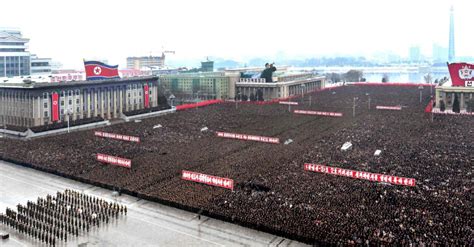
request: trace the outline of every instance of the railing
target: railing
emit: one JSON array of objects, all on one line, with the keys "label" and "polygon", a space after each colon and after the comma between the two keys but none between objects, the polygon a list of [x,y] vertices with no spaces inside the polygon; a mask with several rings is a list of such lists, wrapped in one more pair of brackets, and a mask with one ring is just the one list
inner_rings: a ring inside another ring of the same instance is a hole
[{"label": "railing", "polygon": [[266,79],[264,78],[240,78],[239,82],[255,83],[265,83],[266,81]]}]

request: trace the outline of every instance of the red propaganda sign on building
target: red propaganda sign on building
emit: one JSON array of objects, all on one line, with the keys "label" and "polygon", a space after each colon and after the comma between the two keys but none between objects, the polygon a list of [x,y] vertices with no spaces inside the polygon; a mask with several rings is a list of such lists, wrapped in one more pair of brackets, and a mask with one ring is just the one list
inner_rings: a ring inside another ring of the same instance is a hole
[{"label": "red propaganda sign on building", "polygon": [[470,87],[474,87],[474,66],[473,64],[463,63],[453,63],[449,64],[448,62],[448,67],[451,78],[452,84],[452,86]]},{"label": "red propaganda sign on building", "polygon": [[52,97],[52,111],[51,118],[52,116],[52,121],[59,121],[59,94],[55,92],[53,92],[51,97]]},{"label": "red propaganda sign on building", "polygon": [[314,111],[300,110],[296,110],[293,112],[297,114],[314,115],[323,116],[338,117],[342,117],[343,115],[342,113],[334,112],[328,112]]},{"label": "red propaganda sign on building", "polygon": [[213,176],[200,173],[183,170],[182,171],[182,179],[185,180],[201,183],[207,184],[208,185],[220,187],[233,190],[234,185],[234,181],[232,179]]},{"label": "red propaganda sign on building", "polygon": [[280,101],[279,104],[292,105],[298,105],[298,102],[284,101]]},{"label": "red propaganda sign on building", "polygon": [[100,162],[102,162],[111,164],[128,168],[131,168],[131,160],[114,156],[103,154],[98,153],[96,156],[97,160]]},{"label": "red propaganda sign on building", "polygon": [[262,142],[269,143],[277,144],[281,142],[280,141],[279,138],[267,137],[262,136],[258,136],[242,134],[231,133],[221,132],[216,132],[217,136],[220,137],[233,139],[246,140]]},{"label": "red propaganda sign on building", "polygon": [[304,170],[309,171],[322,173],[333,174],[333,175],[349,177],[357,179],[362,179],[371,181],[388,183],[397,185],[412,186],[416,186],[416,180],[412,178],[399,177],[395,176],[380,174],[372,173],[368,172],[351,170],[334,167],[326,166],[318,164],[312,164],[304,163]]},{"label": "red propaganda sign on building", "polygon": [[149,106],[149,85],[145,84],[144,87],[144,104],[145,108],[148,108]]},{"label": "red propaganda sign on building", "polygon": [[376,109],[383,110],[402,110],[401,106],[376,106]]},{"label": "red propaganda sign on building", "polygon": [[113,139],[127,141],[140,143],[140,138],[138,137],[123,135],[111,133],[103,132],[99,131],[95,131],[94,134],[99,137],[109,138]]}]

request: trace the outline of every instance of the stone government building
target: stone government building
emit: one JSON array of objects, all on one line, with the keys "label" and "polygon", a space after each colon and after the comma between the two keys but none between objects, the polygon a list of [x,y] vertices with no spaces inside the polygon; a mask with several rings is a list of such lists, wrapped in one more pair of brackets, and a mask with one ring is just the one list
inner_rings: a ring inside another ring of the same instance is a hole
[{"label": "stone government building", "polygon": [[[123,79],[104,80],[92,81],[79,81],[63,83],[37,83],[26,81],[22,83],[0,83],[0,109],[2,118],[0,124],[1,126],[8,125],[27,127],[31,127],[45,125],[53,123],[53,94],[57,93],[59,97],[58,103],[59,117],[58,122],[66,121],[69,112],[71,121],[96,117],[100,117],[107,119],[120,118],[122,113],[146,108],[158,106],[158,77],[152,76],[149,77],[138,77]],[[148,88],[147,92],[144,91]]]}]

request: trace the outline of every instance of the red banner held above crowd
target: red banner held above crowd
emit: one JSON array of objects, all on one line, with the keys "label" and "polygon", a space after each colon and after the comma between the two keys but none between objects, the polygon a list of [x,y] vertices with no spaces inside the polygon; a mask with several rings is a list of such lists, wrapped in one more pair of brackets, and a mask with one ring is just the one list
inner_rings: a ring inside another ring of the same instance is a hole
[{"label": "red banner held above crowd", "polygon": [[59,121],[59,94],[55,92],[53,92],[51,96],[52,98],[52,115],[51,113],[52,120],[53,122],[58,121]]},{"label": "red banner held above crowd", "polygon": [[244,140],[256,141],[261,142],[277,144],[281,142],[280,141],[279,138],[267,137],[262,136],[258,136],[242,134],[231,133],[221,132],[216,132],[217,136],[219,137],[235,139]]},{"label": "red banner held above crowd", "polygon": [[102,162],[111,164],[128,168],[131,168],[131,160],[114,156],[103,154],[98,153],[96,156],[97,160],[100,162]]},{"label": "red banner held above crowd", "polygon": [[416,180],[412,178],[399,177],[395,176],[380,174],[372,173],[368,172],[351,170],[334,167],[326,166],[318,164],[312,164],[304,163],[304,170],[309,171],[322,173],[333,174],[333,175],[349,177],[357,179],[362,179],[371,181],[388,183],[397,185],[412,186],[416,186]]},{"label": "red banner held above crowd", "polygon": [[119,140],[134,142],[140,142],[140,138],[138,137],[123,135],[111,133],[103,132],[99,131],[95,131],[94,134],[96,136],[105,138],[109,138]]},{"label": "red banner held above crowd", "polygon": [[233,190],[234,186],[234,182],[232,179],[213,176],[200,173],[183,170],[182,171],[182,179],[185,180],[201,183],[207,184],[208,185],[220,187]]},{"label": "red banner held above crowd", "polygon": [[448,62],[448,67],[451,78],[452,84],[452,86],[470,87],[474,87],[474,64],[462,63],[453,63],[449,64]]},{"label": "red banner held above crowd", "polygon": [[144,104],[145,108],[148,108],[149,106],[149,87],[146,83],[144,86]]},{"label": "red banner held above crowd", "polygon": [[402,107],[400,106],[376,106],[376,109],[383,110],[402,110]]},{"label": "red banner held above crowd", "polygon": [[342,117],[343,115],[342,113],[336,112],[328,112],[314,111],[300,110],[296,110],[293,112],[297,114],[314,115],[323,116],[338,117]]}]

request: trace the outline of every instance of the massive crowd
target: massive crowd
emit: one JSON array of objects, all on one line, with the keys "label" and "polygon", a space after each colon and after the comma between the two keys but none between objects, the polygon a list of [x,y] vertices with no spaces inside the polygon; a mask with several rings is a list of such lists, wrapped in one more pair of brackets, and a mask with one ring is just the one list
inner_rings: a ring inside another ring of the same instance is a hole
[{"label": "massive crowd", "polygon": [[101,199],[86,194],[71,190],[66,190],[63,192],[57,192],[56,196],[47,195],[45,199],[38,197],[37,202],[28,201],[26,205],[17,204],[17,211],[7,208],[5,214],[0,213],[0,222],[41,243],[54,246],[61,241],[67,242],[69,238],[79,236],[80,232],[89,231],[92,227],[99,226],[106,223],[122,214],[127,214],[127,207],[116,203],[111,203]]},{"label": "massive crowd", "polygon": [[[435,115],[433,123],[423,110],[429,100],[429,88],[423,88],[423,102],[419,103],[419,91],[416,87],[368,86],[345,86],[294,99],[303,103],[296,109],[341,112],[345,115],[341,118],[309,116],[289,113],[287,106],[242,104],[236,108],[234,104],[223,104],[194,109],[150,119],[105,127],[102,131],[141,137],[140,144],[94,137],[93,131],[78,132],[28,141],[0,140],[0,154],[2,158],[25,163],[62,174],[112,186],[144,196],[194,208],[215,216],[311,243],[360,244],[472,245],[474,237],[472,194],[474,154],[474,133],[472,117]],[[416,187],[404,187],[303,171],[305,162],[412,178],[417,180]],[[180,176],[182,169],[234,179],[237,187],[232,191],[182,180]],[[282,142],[292,138],[291,144],[272,144],[217,138],[213,131],[220,131],[276,137]],[[94,159],[97,152],[132,159],[132,169],[101,164]],[[401,105],[402,111],[376,110],[377,105],[390,106]],[[352,142],[353,149],[344,153],[340,148],[344,142]],[[380,156],[373,156],[376,149],[383,151]],[[159,123],[162,128],[152,128]],[[200,131],[205,126],[210,131]]]}]

